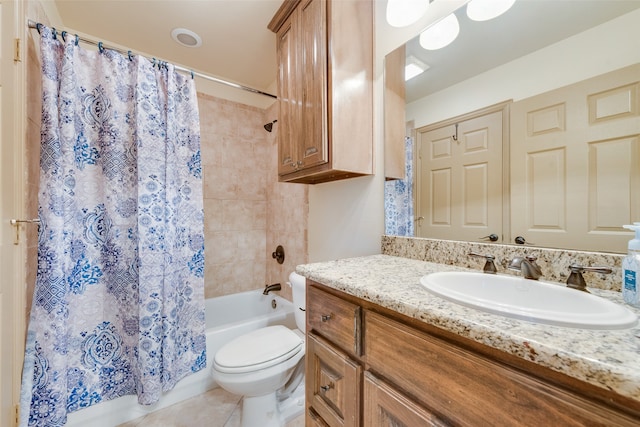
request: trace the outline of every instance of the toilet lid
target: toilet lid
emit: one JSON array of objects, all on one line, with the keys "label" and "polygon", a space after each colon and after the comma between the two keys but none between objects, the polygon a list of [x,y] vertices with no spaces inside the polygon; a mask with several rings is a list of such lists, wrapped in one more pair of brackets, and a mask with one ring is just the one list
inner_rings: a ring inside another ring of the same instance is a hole
[{"label": "toilet lid", "polygon": [[215,369],[221,372],[234,373],[241,373],[255,371],[273,366],[294,356],[303,349],[303,340],[291,330],[281,325],[276,325],[255,330],[236,338],[225,345],[215,354],[214,359]]}]

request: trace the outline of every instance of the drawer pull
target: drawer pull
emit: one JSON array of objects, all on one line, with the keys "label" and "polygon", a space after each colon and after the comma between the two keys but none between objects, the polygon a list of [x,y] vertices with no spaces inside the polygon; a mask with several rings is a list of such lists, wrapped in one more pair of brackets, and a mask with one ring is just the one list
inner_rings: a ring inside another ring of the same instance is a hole
[{"label": "drawer pull", "polygon": [[328,391],[334,387],[334,383],[332,382],[327,385],[321,386],[320,387],[321,390],[326,393]]},{"label": "drawer pull", "polygon": [[321,321],[324,322],[328,322],[332,317],[331,313],[326,315],[321,315]]}]

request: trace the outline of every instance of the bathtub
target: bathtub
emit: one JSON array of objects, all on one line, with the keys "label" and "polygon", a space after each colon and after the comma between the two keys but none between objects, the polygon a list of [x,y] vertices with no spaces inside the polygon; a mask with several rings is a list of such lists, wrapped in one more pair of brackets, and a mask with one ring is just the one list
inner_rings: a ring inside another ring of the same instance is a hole
[{"label": "bathtub", "polygon": [[274,294],[264,296],[261,290],[239,293],[205,300],[207,367],[202,370],[183,379],[170,391],[164,394],[158,403],[150,406],[138,405],[136,396],[125,396],[98,404],[69,414],[67,426],[77,427],[90,425],[94,427],[112,427],[205,392],[217,386],[210,374],[212,360],[218,349],[235,337],[256,329],[272,325],[282,324],[290,328],[295,328],[294,308],[292,303]]}]

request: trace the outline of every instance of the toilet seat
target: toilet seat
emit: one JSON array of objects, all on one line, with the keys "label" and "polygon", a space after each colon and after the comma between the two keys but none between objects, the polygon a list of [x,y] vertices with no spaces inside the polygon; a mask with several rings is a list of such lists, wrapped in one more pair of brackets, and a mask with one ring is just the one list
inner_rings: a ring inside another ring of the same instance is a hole
[{"label": "toilet seat", "polygon": [[213,361],[214,369],[222,373],[239,374],[257,371],[277,365],[291,358],[304,349],[304,342],[299,335],[282,325],[275,325],[252,331],[233,340],[222,347],[216,354]]}]

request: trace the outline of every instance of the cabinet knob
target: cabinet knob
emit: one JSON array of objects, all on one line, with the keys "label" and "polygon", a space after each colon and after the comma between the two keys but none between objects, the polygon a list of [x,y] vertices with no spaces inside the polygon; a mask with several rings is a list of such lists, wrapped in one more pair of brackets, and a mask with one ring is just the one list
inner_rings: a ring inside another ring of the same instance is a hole
[{"label": "cabinet knob", "polygon": [[331,313],[326,315],[321,315],[321,321],[324,322],[328,322],[332,317]]},{"label": "cabinet knob", "polygon": [[320,386],[320,389],[324,392],[326,393],[328,391],[335,386],[334,385],[333,383],[332,383],[330,383],[327,385]]}]

